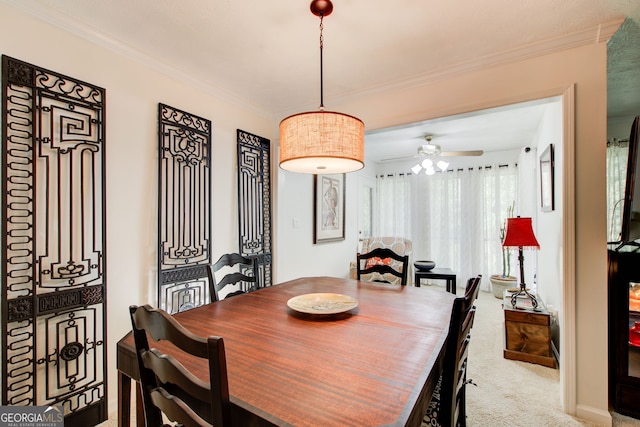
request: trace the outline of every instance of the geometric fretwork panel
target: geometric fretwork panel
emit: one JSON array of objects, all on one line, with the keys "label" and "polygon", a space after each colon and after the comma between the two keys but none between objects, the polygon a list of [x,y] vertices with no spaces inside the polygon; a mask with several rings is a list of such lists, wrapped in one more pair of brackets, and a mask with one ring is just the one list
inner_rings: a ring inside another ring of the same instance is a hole
[{"label": "geometric fretwork panel", "polygon": [[6,405],[63,405],[66,426],[93,425],[105,420],[107,415],[106,360],[106,296],[105,187],[105,91],[101,88],[3,55],[2,62],[3,110],[2,115],[2,231],[2,343],[3,376],[2,403]]},{"label": "geometric fretwork panel", "polygon": [[175,313],[191,309],[210,302],[209,296],[208,277],[205,265],[194,265],[184,267],[176,268],[166,272],[162,276],[164,281],[160,287],[162,294],[158,299],[164,303],[163,308],[170,313]]},{"label": "geometric fretwork panel", "polygon": [[171,314],[198,306],[209,301],[206,266],[211,263],[211,131],[211,121],[163,104],[159,104],[158,122],[159,128],[158,240],[158,306]]},{"label": "geometric fretwork panel", "polygon": [[271,206],[270,151],[270,140],[237,129],[238,170],[238,200],[240,253],[246,256],[258,258],[260,286],[270,286],[272,282],[272,229]]}]

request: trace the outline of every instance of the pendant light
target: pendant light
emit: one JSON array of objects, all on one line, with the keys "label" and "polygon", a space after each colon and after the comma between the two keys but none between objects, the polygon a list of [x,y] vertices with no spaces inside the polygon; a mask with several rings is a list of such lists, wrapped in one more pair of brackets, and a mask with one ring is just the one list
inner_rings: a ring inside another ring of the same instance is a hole
[{"label": "pendant light", "polygon": [[323,18],[331,14],[333,6],[330,0],[313,0],[310,6],[311,12],[320,18],[320,106],[318,111],[300,113],[292,115],[282,120],[280,124],[280,167],[285,170],[302,173],[319,174],[345,173],[355,171],[364,167],[364,123],[357,118],[349,115],[324,110],[323,99]]}]

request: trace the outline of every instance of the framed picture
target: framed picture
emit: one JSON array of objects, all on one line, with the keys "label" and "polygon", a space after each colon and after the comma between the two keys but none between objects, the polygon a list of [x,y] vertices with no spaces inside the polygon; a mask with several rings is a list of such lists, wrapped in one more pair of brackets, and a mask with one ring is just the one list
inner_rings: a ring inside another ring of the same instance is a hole
[{"label": "framed picture", "polygon": [[554,155],[553,144],[549,144],[540,157],[540,184],[541,208],[543,212],[554,211]]},{"label": "framed picture", "polygon": [[330,174],[326,175],[314,175],[314,244],[345,239],[345,174]]}]

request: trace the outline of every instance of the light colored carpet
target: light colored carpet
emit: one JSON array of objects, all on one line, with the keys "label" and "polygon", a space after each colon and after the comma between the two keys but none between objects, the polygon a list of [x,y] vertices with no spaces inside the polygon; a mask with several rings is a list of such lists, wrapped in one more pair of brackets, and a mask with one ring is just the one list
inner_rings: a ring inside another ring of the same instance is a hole
[{"label": "light colored carpet", "polygon": [[[590,426],[594,425],[566,414],[562,411],[560,401],[559,370],[523,362],[508,360],[503,358],[504,332],[502,301],[494,297],[492,293],[480,291],[476,304],[477,310],[475,318],[469,352],[468,376],[477,386],[467,385],[467,423],[469,427],[531,427]],[[613,413],[613,427],[640,427],[640,420]],[[117,418],[114,412],[100,427],[115,427]]]},{"label": "light colored carpet", "polygon": [[[492,293],[481,291],[476,302],[477,310],[471,336],[467,377],[478,386],[467,385],[467,423],[469,427],[486,426],[496,427],[533,426],[591,426],[595,425],[566,414],[562,411],[560,401],[559,370],[525,362],[508,360],[503,358],[504,338],[504,320],[501,300],[494,297]],[[640,426],[640,421],[614,413],[613,425],[619,427]]]}]

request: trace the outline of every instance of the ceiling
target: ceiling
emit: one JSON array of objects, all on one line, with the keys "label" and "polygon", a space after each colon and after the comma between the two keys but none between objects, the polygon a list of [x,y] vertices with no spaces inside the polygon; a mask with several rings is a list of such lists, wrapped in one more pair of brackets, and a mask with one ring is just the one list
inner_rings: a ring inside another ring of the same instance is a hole
[{"label": "ceiling", "polygon": [[[334,12],[324,20],[324,104],[329,108],[333,101],[392,88],[407,87],[447,75],[518,58],[577,42],[592,43],[627,16],[629,37],[623,37],[615,47],[616,66],[610,66],[610,81],[616,84],[609,89],[609,111],[619,115],[633,107],[640,112],[639,42],[640,0],[503,0],[431,2],[420,0],[334,0]],[[319,19],[309,11],[309,1],[273,0],[265,1],[243,0],[0,0],[50,23],[159,69],[177,78],[183,78],[217,96],[247,106],[275,119],[297,112],[318,108],[319,100]],[[429,129],[409,126],[416,133],[459,134],[459,138],[443,150],[487,149],[485,137],[497,143],[498,137],[490,135],[487,116],[473,124],[460,118],[421,123]],[[502,132],[524,132],[533,126],[542,106],[533,104],[531,111],[502,109],[500,114],[510,114],[508,118],[492,112]],[[383,140],[384,132],[374,131],[367,134],[367,157],[383,158],[384,153],[374,154],[373,143]],[[630,69],[627,48],[630,44],[635,58]],[[462,137],[473,134],[472,142]],[[389,137],[398,138],[397,129]],[[524,128],[514,129],[519,122]]]},{"label": "ceiling", "polygon": [[[432,136],[431,143],[441,146],[442,151],[472,150],[495,151],[512,150],[530,144],[537,132],[547,106],[552,102],[560,102],[558,97],[538,101],[522,103],[464,114],[423,121],[401,126],[373,131],[366,135],[366,154],[367,160],[391,162],[393,158],[404,163],[409,156],[415,156],[419,146],[426,143],[425,135]],[[448,161],[454,160],[448,157]]]}]

